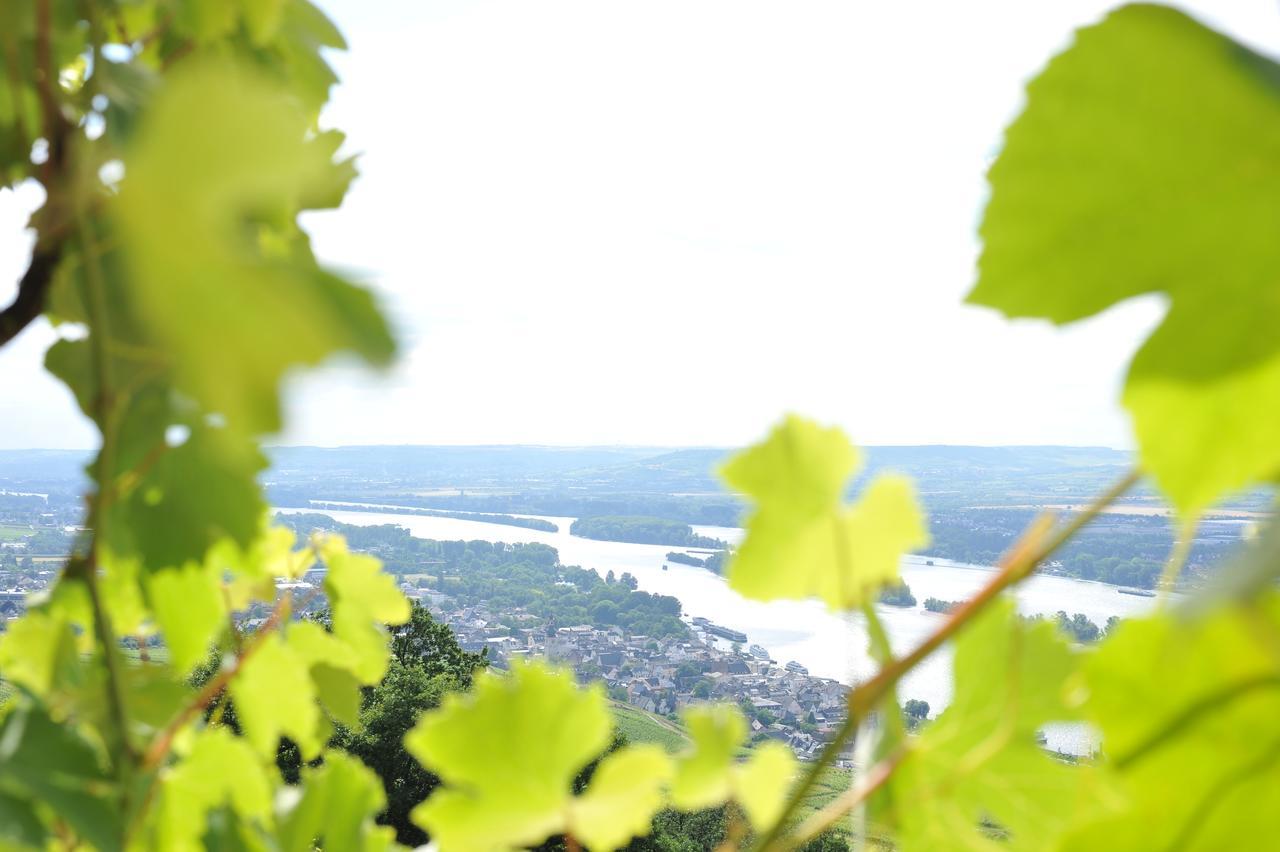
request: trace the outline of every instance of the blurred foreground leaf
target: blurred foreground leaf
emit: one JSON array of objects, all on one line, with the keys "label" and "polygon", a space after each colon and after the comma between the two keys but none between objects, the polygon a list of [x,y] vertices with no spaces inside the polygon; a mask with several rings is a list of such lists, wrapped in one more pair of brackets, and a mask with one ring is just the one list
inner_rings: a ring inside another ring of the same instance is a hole
[{"label": "blurred foreground leaf", "polygon": [[1075,42],[1028,85],[1026,109],[1007,131],[1004,148],[990,172],[991,196],[980,231],[984,244],[971,302],[998,308],[1010,317],[1041,317],[1060,324],[1088,317],[1141,293],[1164,293],[1170,301],[1167,316],[1132,361],[1123,395],[1139,440],[1142,463],[1183,514],[1193,515],[1232,491],[1275,476],[1280,466],[1280,286],[1280,66],[1167,6],[1129,5],[1077,33]]},{"label": "blurred foreground leaf", "polygon": [[762,442],[738,454],[721,471],[728,485],[749,497],[755,506],[746,523],[746,536],[727,568],[730,585],[746,596],[761,600],[819,597],[834,611],[849,611],[874,598],[879,589],[897,579],[901,555],[926,544],[929,536],[911,483],[903,477],[885,474],[872,480],[858,501],[848,507],[841,500],[849,479],[860,463],[859,455],[839,429],[821,427],[811,421],[790,415]]}]

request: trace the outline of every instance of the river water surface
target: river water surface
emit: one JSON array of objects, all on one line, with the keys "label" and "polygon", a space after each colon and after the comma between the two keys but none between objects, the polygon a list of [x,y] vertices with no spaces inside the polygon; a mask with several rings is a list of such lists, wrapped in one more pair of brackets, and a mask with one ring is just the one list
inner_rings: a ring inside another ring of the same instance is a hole
[{"label": "river water surface", "polygon": [[[351,525],[395,524],[406,528],[416,537],[441,540],[483,540],[493,542],[541,542],[557,548],[562,563],[594,569],[598,574],[630,572],[642,590],[678,597],[687,616],[699,616],[748,634],[749,642],[761,644],[779,664],[796,659],[813,674],[852,683],[872,675],[876,667],[868,654],[865,628],[860,615],[843,617],[830,613],[820,602],[755,602],[731,590],[724,579],[702,568],[665,562],[671,546],[599,541],[569,535],[572,518],[544,516],[560,528],[554,533],[484,522],[408,514],[389,507],[380,512],[319,509],[277,509],[282,513],[318,512]],[[950,601],[967,599],[990,579],[992,568],[910,556],[904,558],[900,572],[920,603],[911,609],[880,605],[878,610],[896,654],[908,651],[935,628],[943,616],[923,610],[923,601],[930,596]],[[1075,579],[1037,575],[1022,583],[1015,592],[1019,610],[1026,615],[1082,612],[1101,627],[1112,615],[1123,617],[1142,613],[1153,607],[1153,599],[1118,593],[1115,586]],[[946,706],[951,694],[950,649],[943,648],[911,672],[900,684],[899,699],[919,698],[929,702],[934,715]],[[1077,755],[1090,749],[1090,737],[1080,725],[1047,726],[1048,747]],[[740,528],[694,526],[695,532],[734,543],[743,536]]]}]

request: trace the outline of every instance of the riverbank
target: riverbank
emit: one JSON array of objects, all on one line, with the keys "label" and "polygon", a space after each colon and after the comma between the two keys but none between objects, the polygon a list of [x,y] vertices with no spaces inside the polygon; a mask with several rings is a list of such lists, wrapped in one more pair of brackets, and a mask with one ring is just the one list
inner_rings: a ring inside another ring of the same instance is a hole
[{"label": "riverbank", "polygon": [[[442,540],[483,540],[497,542],[540,542],[557,548],[562,563],[590,568],[602,576],[608,572],[633,574],[641,590],[677,597],[688,615],[698,615],[749,635],[750,641],[761,645],[777,660],[797,660],[813,674],[851,684],[874,673],[877,666],[867,653],[867,638],[861,615],[836,616],[814,601],[755,602],[741,596],[721,577],[702,568],[666,563],[667,546],[586,540],[567,533],[573,518],[545,516],[560,529],[555,533],[501,526],[477,521],[419,516],[397,512],[325,511],[337,521],[356,525],[399,524],[418,537]],[[1154,600],[1119,594],[1113,586],[1070,578],[1036,575],[1019,586],[1014,595],[1022,614],[1053,616],[1057,611],[1080,612],[1100,625],[1111,616],[1125,617],[1149,611]],[[994,569],[989,566],[962,565],[938,558],[906,557],[900,571],[918,599],[965,600],[984,585]],[[950,653],[945,648],[924,661],[902,681],[900,698],[927,700],[936,713],[948,704],[951,696]],[[878,607],[894,652],[904,653],[929,635],[943,616],[917,607]],[[1077,726],[1050,726],[1048,748],[1076,754],[1088,752],[1090,742]],[[696,533],[732,542],[742,534],[738,528],[694,526]],[[315,510],[287,509],[292,513]]]}]

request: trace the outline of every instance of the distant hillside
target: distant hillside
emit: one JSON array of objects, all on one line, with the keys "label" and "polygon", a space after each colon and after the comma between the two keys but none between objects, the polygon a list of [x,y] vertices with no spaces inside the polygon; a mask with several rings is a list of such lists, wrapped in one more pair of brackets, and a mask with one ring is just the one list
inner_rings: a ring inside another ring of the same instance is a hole
[{"label": "distant hillside", "polygon": [[268,449],[274,476],[328,475],[397,481],[411,481],[423,485],[493,484],[561,476],[572,471],[628,462],[668,452],[663,448],[629,447],[556,447],[511,445],[507,446],[357,446],[332,448],[310,447],[274,447]]},{"label": "distant hillside", "polygon": [[1102,447],[1055,446],[1008,446],[891,445],[870,447],[867,451],[869,467],[899,466],[903,468],[944,467],[954,470],[968,467],[973,469],[1036,470],[1125,466],[1133,461],[1131,452]]},{"label": "distant hillside", "polygon": [[84,469],[93,456],[90,452],[77,450],[35,450],[0,450],[0,489],[42,491],[72,489],[82,490],[89,485]]},{"label": "distant hillside", "polygon": [[[714,472],[733,450],[721,447],[682,448],[642,447],[558,447],[516,446],[422,446],[280,447],[268,449],[272,467],[262,476],[279,505],[306,506],[309,500],[346,500],[395,503],[447,510],[515,514],[602,515],[648,515],[703,524],[734,524],[742,505],[725,491]],[[855,491],[870,473],[890,468],[913,476],[930,507],[1080,501],[1102,489],[1130,463],[1129,453],[1105,448],[1054,446],[975,447],[971,446],[884,446],[868,448],[864,478],[852,484]],[[0,489],[72,494],[88,486],[82,470],[89,455],[76,451],[0,451]]]},{"label": "distant hillside", "polygon": [[[1099,447],[1043,446],[1010,446],[1002,447],[917,445],[866,447],[866,473],[889,468],[913,475],[924,482],[937,477],[942,480],[1039,476],[1045,474],[1116,474],[1133,461],[1129,452]],[[692,448],[665,452],[661,454],[622,461],[603,467],[575,472],[577,477],[640,491],[660,491],[666,493],[702,493],[723,491],[714,471],[734,451],[730,448]]]},{"label": "distant hillside", "polygon": [[[307,499],[385,502],[456,511],[572,516],[647,515],[693,523],[736,524],[742,505],[719,481],[715,471],[733,451],[727,448],[485,446],[467,447],[400,446],[396,447],[276,448],[271,451],[273,467],[266,476],[272,499],[283,505],[307,505]],[[930,508],[1083,501],[1104,488],[1132,462],[1127,452],[1097,447],[1043,446],[979,447],[981,446],[871,446],[862,477],[851,484],[851,492],[859,489],[870,474],[891,468],[913,477]]]}]

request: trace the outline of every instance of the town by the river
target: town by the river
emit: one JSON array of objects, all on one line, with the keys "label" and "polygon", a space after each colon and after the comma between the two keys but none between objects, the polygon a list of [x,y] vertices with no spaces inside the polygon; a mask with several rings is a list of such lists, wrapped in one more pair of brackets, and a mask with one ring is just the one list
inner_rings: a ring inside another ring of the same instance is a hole
[{"label": "town by the river", "polygon": [[[671,546],[592,540],[568,534],[573,518],[540,516],[559,527],[556,533],[477,521],[417,515],[362,503],[359,510],[277,509],[283,513],[322,511],[337,521],[354,525],[399,524],[421,539],[541,542],[557,548],[562,563],[593,569],[602,576],[608,572],[633,574],[642,590],[677,597],[687,616],[699,616],[747,635],[749,642],[763,646],[776,661],[797,661],[815,675],[851,684],[874,673],[875,665],[867,653],[867,640],[861,616],[831,614],[818,602],[757,602],[742,597],[721,577],[701,567],[682,565],[665,558]],[[1114,585],[1038,574],[1019,586],[1015,595],[1022,614],[1082,613],[1099,625],[1112,616],[1125,617],[1147,611],[1155,602],[1150,598],[1121,594]],[[964,600],[984,584],[993,568],[919,557],[905,557],[900,573],[918,599]],[[912,671],[901,683],[900,699],[925,699],[936,712],[946,706],[951,693],[950,654],[945,648]],[[943,616],[923,608],[882,605],[878,608],[895,652],[907,651],[926,636]],[[1090,736],[1081,726],[1064,724],[1046,727],[1047,748],[1080,755],[1090,749]],[[734,543],[744,534],[740,528],[695,526],[696,533]]]}]

